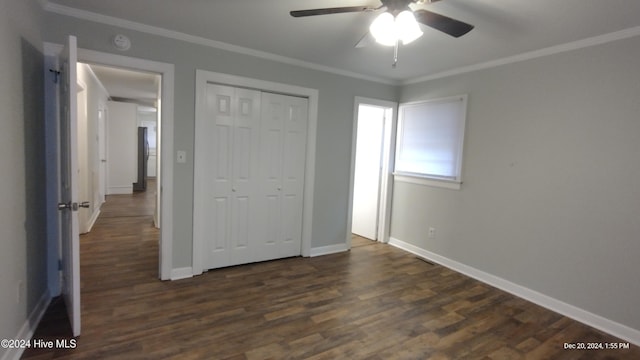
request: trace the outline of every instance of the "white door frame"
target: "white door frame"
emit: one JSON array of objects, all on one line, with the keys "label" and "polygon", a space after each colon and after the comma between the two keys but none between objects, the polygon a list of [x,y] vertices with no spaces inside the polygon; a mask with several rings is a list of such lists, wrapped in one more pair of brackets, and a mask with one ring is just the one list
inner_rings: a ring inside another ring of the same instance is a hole
[{"label": "white door frame", "polygon": [[347,227],[345,236],[347,247],[351,248],[353,205],[356,151],[357,131],[359,108],[360,104],[377,106],[392,109],[392,115],[389,119],[385,118],[384,123],[384,132],[382,162],[381,178],[380,185],[377,238],[379,242],[387,243],[389,241],[393,182],[393,178],[394,158],[393,153],[395,149],[395,137],[397,125],[397,108],[398,104],[394,102],[363,97],[355,97],[352,138],[352,146],[350,176],[350,183],[348,200]]},{"label": "white door frame", "polygon": [[[197,69],[196,74],[196,122],[206,118],[204,112],[206,108],[206,83],[214,83],[232,86],[249,88],[288,95],[299,96],[308,98],[308,124],[303,203],[302,238],[301,255],[307,257],[311,256],[312,218],[315,172],[317,118],[319,90],[286,84],[208,71]],[[203,246],[202,242],[194,237],[193,244],[192,273],[197,276],[204,271],[201,257]],[[194,152],[194,159],[198,152],[198,144],[196,140],[196,148]],[[195,181],[198,180],[194,178],[194,187],[196,186]]]},{"label": "white door frame", "polygon": [[[174,143],[173,139],[174,129],[174,65],[171,64],[78,48],[78,61],[80,62],[112,66],[137,71],[159,73],[162,78],[161,95],[162,99],[161,126],[162,130],[161,147],[162,164],[159,182],[161,221],[159,255],[159,278],[163,280],[172,279],[173,227],[173,182],[174,176],[173,155]],[[59,44],[45,43],[44,48],[45,56],[52,56],[57,57],[63,47]]]}]

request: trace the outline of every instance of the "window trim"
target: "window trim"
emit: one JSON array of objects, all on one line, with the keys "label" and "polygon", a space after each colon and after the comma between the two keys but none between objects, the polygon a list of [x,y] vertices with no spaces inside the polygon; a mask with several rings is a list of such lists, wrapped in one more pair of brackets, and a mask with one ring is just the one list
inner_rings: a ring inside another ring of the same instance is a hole
[{"label": "window trim", "polygon": [[[395,180],[402,182],[453,189],[460,189],[462,184],[465,135],[467,118],[468,94],[466,94],[428,99],[422,99],[410,102],[400,103],[398,107],[398,127],[396,137],[396,146],[395,163],[393,175]],[[455,177],[442,176],[431,174],[416,173],[398,170],[396,168],[400,152],[402,128],[404,120],[403,117],[403,107],[428,103],[432,103],[453,102],[454,101],[461,101],[463,110],[461,122],[462,126],[459,136],[458,148],[455,173]]]},{"label": "window trim", "polygon": [[459,190],[461,189],[462,181],[457,181],[449,179],[435,177],[431,176],[431,177],[418,174],[398,172],[393,172],[394,180],[398,182],[408,183],[421,185],[426,186],[440,187],[448,189]]}]

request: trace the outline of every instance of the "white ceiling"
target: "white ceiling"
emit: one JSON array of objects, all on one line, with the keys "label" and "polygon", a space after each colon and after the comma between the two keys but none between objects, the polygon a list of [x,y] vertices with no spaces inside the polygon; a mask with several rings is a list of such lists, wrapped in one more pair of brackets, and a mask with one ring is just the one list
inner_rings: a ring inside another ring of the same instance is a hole
[{"label": "white ceiling", "polygon": [[89,65],[91,69],[106,89],[111,98],[116,98],[125,99],[149,106],[153,106],[158,97],[160,81],[160,75],[151,73],[139,72],[98,65]]},{"label": "white ceiling", "polygon": [[375,44],[362,48],[353,47],[366,32],[376,13],[369,12],[338,14],[301,18],[292,18],[288,11],[328,7],[361,5],[378,6],[379,0],[132,0],[49,0],[49,7],[56,11],[81,16],[74,8],[241,47],[243,51],[249,49],[391,82],[400,82],[484,63],[615,32],[640,27],[640,0],[445,0],[432,4],[414,5],[414,8],[424,8],[475,25],[475,29],[463,37],[456,39],[424,26],[424,36],[408,46],[401,46],[397,68],[392,69],[393,49]]}]

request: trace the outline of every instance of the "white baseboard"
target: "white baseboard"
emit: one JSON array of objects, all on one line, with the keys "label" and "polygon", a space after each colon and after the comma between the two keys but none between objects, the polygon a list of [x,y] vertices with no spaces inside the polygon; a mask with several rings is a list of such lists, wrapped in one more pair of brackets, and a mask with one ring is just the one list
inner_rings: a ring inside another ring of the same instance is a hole
[{"label": "white baseboard", "polygon": [[177,280],[194,277],[193,276],[193,271],[192,267],[182,267],[184,268],[180,268],[172,269],[171,271],[170,280],[175,281],[173,280]]},{"label": "white baseboard", "polygon": [[92,228],[97,220],[101,212],[100,209],[96,209],[92,215],[88,222],[88,231],[90,232]]},{"label": "white baseboard", "polygon": [[123,186],[111,186],[107,188],[107,195],[126,194],[132,194],[133,192],[133,185],[125,186],[127,185]]},{"label": "white baseboard", "polygon": [[311,248],[310,253],[310,257],[320,256],[325,255],[342,252],[348,251],[349,250],[349,246],[345,243],[341,244],[338,244],[326,246],[321,247]]},{"label": "white baseboard", "polygon": [[640,346],[640,330],[635,329],[592,313],[572,305],[530,289],[456,261],[418,247],[400,240],[394,238],[390,238],[389,244],[414,254],[497,288],[563,315],[590,326],[639,346]]},{"label": "white baseboard", "polygon": [[[47,309],[51,301],[51,296],[48,290],[46,290],[41,297],[14,339],[27,340],[31,339],[36,329]],[[2,356],[2,360],[19,360],[25,349],[17,349],[9,348],[7,352]]]}]

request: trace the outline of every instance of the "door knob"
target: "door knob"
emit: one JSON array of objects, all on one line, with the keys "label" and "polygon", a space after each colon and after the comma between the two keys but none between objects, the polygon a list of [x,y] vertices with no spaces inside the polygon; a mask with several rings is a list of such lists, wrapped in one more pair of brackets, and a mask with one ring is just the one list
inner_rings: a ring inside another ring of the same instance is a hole
[{"label": "door knob", "polygon": [[73,211],[78,211],[79,208],[90,208],[90,202],[86,201],[79,204],[76,202],[58,203],[58,210],[62,210],[69,209]]},{"label": "door knob", "polygon": [[71,206],[71,202],[66,202],[68,203],[58,203],[58,210],[60,210],[71,209],[72,205]]}]

